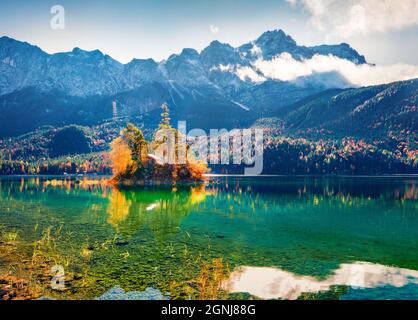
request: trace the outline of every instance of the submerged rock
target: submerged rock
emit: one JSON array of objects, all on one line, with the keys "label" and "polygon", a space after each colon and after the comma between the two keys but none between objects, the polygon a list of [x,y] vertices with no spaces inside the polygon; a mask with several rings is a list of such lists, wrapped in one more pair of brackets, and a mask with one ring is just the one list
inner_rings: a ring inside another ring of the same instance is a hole
[{"label": "submerged rock", "polygon": [[115,244],[117,246],[125,246],[129,245],[129,242],[128,241],[120,240],[118,241],[116,241]]},{"label": "submerged rock", "polygon": [[101,296],[95,300],[169,300],[169,295],[165,296],[157,289],[152,288],[148,288],[144,291],[138,291],[126,292],[119,286],[115,286]]},{"label": "submerged rock", "polygon": [[36,300],[47,301],[55,301],[56,299],[45,296],[43,296],[39,298]]},{"label": "submerged rock", "polygon": [[7,294],[7,291],[3,290],[0,290],[0,299],[3,299],[1,298]]}]

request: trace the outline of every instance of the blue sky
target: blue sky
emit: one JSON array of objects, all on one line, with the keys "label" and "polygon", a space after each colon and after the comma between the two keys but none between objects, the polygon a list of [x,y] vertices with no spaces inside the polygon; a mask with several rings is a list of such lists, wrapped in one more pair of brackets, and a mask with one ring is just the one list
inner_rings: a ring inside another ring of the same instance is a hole
[{"label": "blue sky", "polygon": [[[69,51],[76,46],[88,50],[99,49],[122,62],[128,62],[133,58],[153,58],[157,60],[165,59],[172,53],[179,53],[183,47],[191,47],[200,50],[216,39],[236,46],[254,39],[265,31],[280,28],[290,35],[300,44],[307,45],[348,42],[371,62],[383,64],[405,63],[418,65],[418,20],[413,15],[404,17],[406,13],[418,7],[418,0],[404,0],[382,5],[380,0],[350,0],[346,1],[326,0],[318,0],[312,7],[312,1],[306,0],[135,0],[60,0],[8,1],[0,0],[0,35],[5,35],[37,45],[47,52]],[[64,30],[52,30],[50,26],[51,13],[50,8],[58,3],[65,8],[66,24]],[[363,19],[359,22],[356,16],[360,14]],[[387,15],[390,19],[378,19]]]}]

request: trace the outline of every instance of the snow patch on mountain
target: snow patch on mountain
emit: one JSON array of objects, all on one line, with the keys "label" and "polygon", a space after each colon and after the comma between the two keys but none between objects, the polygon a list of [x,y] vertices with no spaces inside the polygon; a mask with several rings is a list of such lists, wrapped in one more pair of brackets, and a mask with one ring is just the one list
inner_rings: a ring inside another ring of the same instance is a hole
[{"label": "snow patch on mountain", "polygon": [[233,100],[231,100],[232,103],[247,111],[250,111],[250,108],[240,103]]}]

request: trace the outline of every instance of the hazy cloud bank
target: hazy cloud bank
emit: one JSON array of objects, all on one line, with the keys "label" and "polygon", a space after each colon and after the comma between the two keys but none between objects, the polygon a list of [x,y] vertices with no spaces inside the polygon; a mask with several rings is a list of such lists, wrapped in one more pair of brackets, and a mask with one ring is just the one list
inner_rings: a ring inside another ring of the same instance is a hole
[{"label": "hazy cloud bank", "polygon": [[367,35],[371,33],[382,32],[393,30],[397,30],[418,25],[418,0],[402,0],[398,1],[390,0],[293,0],[287,0],[293,7],[300,7],[309,12],[311,19],[311,23],[319,29],[324,31],[331,30],[328,36],[335,36],[348,37],[356,35]]},{"label": "hazy cloud bank", "polygon": [[[252,63],[252,67],[237,67],[236,74],[243,80],[250,80],[254,82],[264,81],[266,79],[272,79],[284,81],[294,81],[299,78],[322,74],[326,75],[333,74],[338,74],[345,80],[347,85],[361,86],[376,85],[415,78],[418,78],[418,66],[402,64],[376,66],[367,64],[358,65],[350,61],[333,56],[316,55],[309,59],[299,61],[295,59],[288,53],[284,53],[275,57],[271,60],[263,60],[259,59]],[[341,83],[334,84],[340,88]],[[334,86],[328,80],[329,86]],[[321,78],[316,77],[317,81]]]}]

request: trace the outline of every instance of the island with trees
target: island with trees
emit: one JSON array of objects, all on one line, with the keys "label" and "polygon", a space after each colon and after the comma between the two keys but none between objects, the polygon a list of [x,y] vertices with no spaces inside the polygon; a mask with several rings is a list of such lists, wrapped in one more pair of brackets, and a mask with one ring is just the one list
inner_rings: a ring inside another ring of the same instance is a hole
[{"label": "island with trees", "polygon": [[[134,125],[130,123],[121,131],[120,136],[111,142],[110,158],[113,175],[110,182],[115,185],[126,186],[161,184],[192,183],[201,182],[205,180],[205,175],[209,170],[205,163],[196,159],[188,146],[181,137],[181,133],[170,125],[169,110],[168,105],[164,104],[162,106],[161,122],[153,135],[152,141],[147,141],[142,131]],[[185,150],[185,161],[179,161],[180,154],[179,150]]]}]

